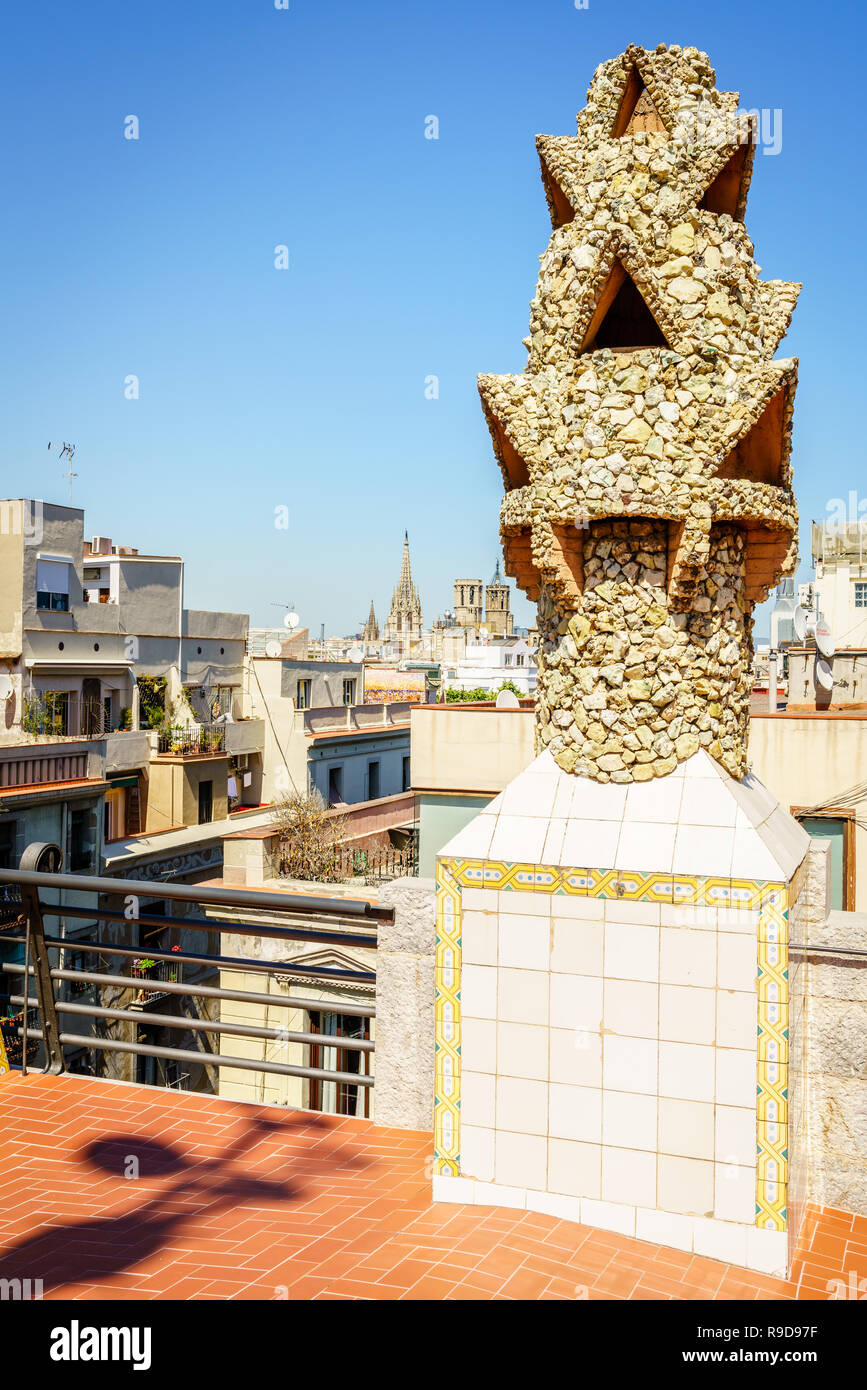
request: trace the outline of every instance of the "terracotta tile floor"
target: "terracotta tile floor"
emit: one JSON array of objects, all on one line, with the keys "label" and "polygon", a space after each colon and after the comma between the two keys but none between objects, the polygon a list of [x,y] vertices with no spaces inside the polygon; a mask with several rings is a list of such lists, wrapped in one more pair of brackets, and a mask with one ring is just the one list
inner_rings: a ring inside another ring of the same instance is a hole
[{"label": "terracotta tile floor", "polygon": [[867,1220],[837,1210],[811,1210],[805,1220],[804,1239],[791,1283],[772,1279],[724,1264],[529,1212],[430,1204],[430,1134],[386,1129],[368,1123],[80,1078],[36,1076],[0,1081],[0,1277],[42,1278],[45,1298],[142,1299],[357,1299],[826,1299],[829,1280],[867,1276]]}]

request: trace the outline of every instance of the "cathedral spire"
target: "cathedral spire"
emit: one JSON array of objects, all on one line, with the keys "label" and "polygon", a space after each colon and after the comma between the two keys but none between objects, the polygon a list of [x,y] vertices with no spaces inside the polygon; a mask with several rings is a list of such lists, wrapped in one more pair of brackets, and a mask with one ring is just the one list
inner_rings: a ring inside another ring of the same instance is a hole
[{"label": "cathedral spire", "polygon": [[379,627],[376,619],[373,600],[371,600],[369,616],[363,632],[363,639],[365,643],[369,643],[378,642],[380,635]]},{"label": "cathedral spire", "polygon": [[408,537],[408,531],[405,531],[405,536],[401,569],[398,589],[402,592],[409,592],[413,590]]},{"label": "cathedral spire", "polygon": [[397,645],[401,657],[410,655],[413,647],[420,641],[422,633],[422,615],[420,599],[412,578],[409,548],[408,531],[405,531],[400,577],[394,590],[387,620],[383,630],[383,642]]}]

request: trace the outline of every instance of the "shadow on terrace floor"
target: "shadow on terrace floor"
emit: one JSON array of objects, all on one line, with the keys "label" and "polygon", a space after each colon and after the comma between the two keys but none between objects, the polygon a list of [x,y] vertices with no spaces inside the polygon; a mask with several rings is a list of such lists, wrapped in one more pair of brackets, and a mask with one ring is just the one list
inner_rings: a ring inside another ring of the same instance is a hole
[{"label": "shadow on terrace floor", "polygon": [[[69,1158],[75,1169],[81,1206],[103,1205],[108,1191],[119,1197],[142,1183],[149,1191],[149,1199],[113,1214],[54,1225],[0,1252],[3,1277],[41,1279],[45,1294],[67,1285],[104,1280],[140,1264],[183,1236],[185,1227],[202,1216],[212,1218],[248,1202],[260,1207],[305,1199],[308,1182],[296,1171],[305,1167],[305,1154],[316,1144],[318,1168],[324,1163],[319,1136],[303,1144],[311,1129],[328,1131],[327,1122],[308,1112],[275,1120],[259,1115],[253,1117],[218,1156],[191,1162],[177,1146],[131,1131],[97,1138]],[[277,1181],[245,1169],[243,1162],[259,1144],[271,1137],[291,1139],[291,1155],[277,1167],[289,1175]],[[344,1174],[365,1160],[357,1159],[343,1136],[331,1153],[336,1169]]]}]

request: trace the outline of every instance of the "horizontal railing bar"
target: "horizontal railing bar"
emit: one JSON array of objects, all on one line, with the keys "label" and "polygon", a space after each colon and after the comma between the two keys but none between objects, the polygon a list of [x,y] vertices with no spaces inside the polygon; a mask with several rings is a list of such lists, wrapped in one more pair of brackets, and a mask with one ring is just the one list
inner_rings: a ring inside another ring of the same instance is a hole
[{"label": "horizontal railing bar", "polygon": [[[185,1061],[206,1066],[224,1067],[325,1080],[370,1087],[375,1083],[373,1076],[277,1063],[270,1063],[263,1060],[227,1056],[190,1050],[167,1048],[137,1043],[130,1043],[75,1034],[60,1033],[59,1042],[66,1045],[79,1045],[85,1048],[152,1056]],[[41,1030],[28,1030],[28,1038],[43,1041]],[[17,1033],[23,1038],[23,1029],[19,1028]],[[317,1035],[320,1039],[329,1035]]]},{"label": "horizontal railing bar", "polygon": [[789,943],[789,951],[797,951],[809,954],[816,953],[834,955],[842,957],[867,957],[867,949],[844,947],[837,947],[825,945],[813,945],[805,943]]},{"label": "horizontal railing bar", "polygon": [[55,874],[0,868],[0,881],[81,892],[122,895],[155,896],[168,900],[262,909],[286,914],[318,912],[328,916],[376,919],[390,922],[394,920],[394,909],[375,906],[366,900],[329,898],[275,891],[257,891],[252,889],[208,888],[194,886],[63,873]]},{"label": "horizontal railing bar", "polygon": [[259,936],[279,939],[309,941],[321,944],[351,946],[372,949],[377,949],[377,937],[346,932],[330,931],[317,928],[288,928],[272,926],[266,923],[254,924],[205,918],[146,915],[129,917],[123,912],[112,910],[94,910],[66,905],[45,903],[39,900],[43,916],[57,916],[159,927],[172,927],[246,936]]},{"label": "horizontal railing bar", "polygon": [[[253,1025],[186,1017],[133,1010],[67,1002],[56,1002],[56,1012],[133,1022],[141,1026],[159,1025],[184,1031],[227,1033],[231,1035],[316,1045],[339,1046],[345,1050],[373,1053],[376,1045],[372,1040],[348,1038],[341,1034],[325,1034],[260,1027]],[[23,995],[0,995],[0,999],[23,1005],[25,1001]],[[38,1008],[38,1000],[31,998],[27,1000],[27,1008]]]},{"label": "horizontal railing bar", "polygon": [[[143,989],[147,992],[156,992],[266,1004],[270,1006],[319,1011],[333,1009],[333,1001],[285,996],[258,992],[230,990],[208,986],[167,982],[149,982],[130,977],[69,970],[53,969],[50,973],[52,979],[75,980],[83,979],[91,983],[120,985],[128,989]],[[376,1007],[353,1000],[346,1005],[353,1015],[372,1018],[376,1013]],[[26,967],[17,963],[5,962],[0,968],[8,973],[23,975]],[[33,976],[35,972],[32,965],[28,973]],[[290,966],[286,973],[293,973]]]},{"label": "horizontal railing bar", "polygon": [[[334,967],[313,967],[286,961],[281,962],[252,960],[244,958],[217,956],[201,953],[183,953],[146,948],[121,946],[105,942],[79,941],[74,938],[46,937],[44,942],[48,947],[73,951],[86,951],[96,954],[109,954],[193,964],[209,963],[220,967],[271,974],[276,973],[302,974],[312,979],[323,979],[337,982],[375,984],[376,972],[347,970]],[[25,936],[1,936],[0,940],[24,944]]]}]

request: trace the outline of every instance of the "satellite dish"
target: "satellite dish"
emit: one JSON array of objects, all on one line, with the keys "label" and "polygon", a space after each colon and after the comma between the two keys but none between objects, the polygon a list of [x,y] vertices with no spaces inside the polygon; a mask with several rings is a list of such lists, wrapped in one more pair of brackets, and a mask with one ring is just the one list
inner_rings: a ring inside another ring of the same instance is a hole
[{"label": "satellite dish", "polygon": [[299,624],[300,620],[298,614],[291,609],[284,617],[284,626],[293,631]]},{"label": "satellite dish", "polygon": [[824,691],[831,691],[833,688],[833,672],[832,667],[829,661],[823,657],[819,657],[816,662],[815,671],[816,684]]},{"label": "satellite dish", "polygon": [[816,623],[813,630],[818,650],[825,659],[833,656],[835,651],[835,645],[830,627],[821,616]]},{"label": "satellite dish", "polygon": [[282,653],[281,644],[277,641],[273,639],[266,642],[265,649],[265,655],[270,658],[280,657]]},{"label": "satellite dish", "polygon": [[496,698],[495,707],[499,709],[520,709],[519,700],[513,690],[505,689],[500,691]]},{"label": "satellite dish", "polygon": [[797,637],[799,641],[803,642],[806,638],[808,613],[806,609],[799,604],[795,607],[793,616],[794,628]]},{"label": "satellite dish", "polygon": [[14,688],[11,677],[7,675],[0,675],[0,701],[6,700],[10,699],[13,694]]},{"label": "satellite dish", "polygon": [[350,649],[348,653],[348,658],[350,662],[357,663],[363,659],[363,652],[356,646]]}]

